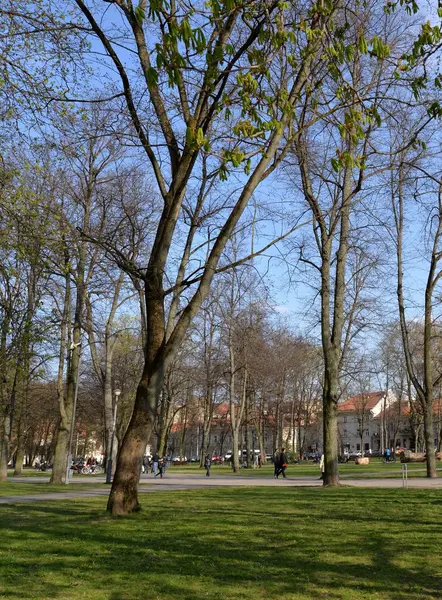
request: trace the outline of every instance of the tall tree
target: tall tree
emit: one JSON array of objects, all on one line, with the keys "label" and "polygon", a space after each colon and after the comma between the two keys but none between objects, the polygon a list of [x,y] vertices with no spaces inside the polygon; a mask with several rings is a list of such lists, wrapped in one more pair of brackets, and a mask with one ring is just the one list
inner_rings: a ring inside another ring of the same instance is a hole
[{"label": "tall tree", "polygon": [[[424,429],[427,470],[427,477],[436,477],[436,467],[433,418],[435,403],[435,395],[442,380],[442,372],[437,369],[436,355],[439,351],[436,342],[439,335],[439,328],[434,316],[434,307],[438,300],[436,295],[442,274],[440,262],[442,258],[442,179],[440,173],[429,172],[425,165],[425,153],[421,153],[421,157],[408,157],[402,152],[398,159],[396,172],[392,174],[391,196],[396,236],[397,274],[397,293],[400,322],[407,371],[422,408]],[[429,223],[429,264],[424,296],[424,322],[420,337],[422,341],[422,370],[419,369],[419,354],[412,352],[410,325],[407,321],[404,279],[404,248],[405,204],[410,184],[414,191],[414,198],[418,198],[421,205],[426,211]]]},{"label": "tall tree", "polygon": [[[362,236],[361,210],[358,215],[360,221],[355,223],[355,210],[361,199],[361,192],[368,177],[377,173],[377,165],[370,163],[371,145],[384,113],[384,95],[394,87],[395,76],[391,56],[402,53],[401,39],[393,25],[397,15],[381,14],[375,3],[361,5],[355,1],[352,17],[347,20],[346,41],[352,51],[334,48],[337,63],[335,77],[325,81],[319,91],[312,91],[298,117],[300,125],[314,113],[318,102],[327,102],[331,111],[338,103],[340,110],[324,121],[313,139],[313,130],[302,132],[295,141],[294,147],[301,188],[313,219],[313,249],[301,247],[300,262],[314,268],[318,276],[321,308],[320,320],[321,338],[324,362],[323,399],[323,432],[325,463],[324,485],[335,485],[339,483],[338,452],[337,408],[341,393],[340,373],[352,338],[358,329],[360,297],[365,276],[360,276],[370,268]],[[354,249],[358,249],[359,260],[354,260],[355,270],[349,275],[349,259]],[[373,22],[379,23],[378,19],[383,20],[383,35],[373,34]],[[368,43],[371,47],[368,58],[364,52]],[[350,294],[353,301],[347,302]]]},{"label": "tall tree", "polygon": [[[76,0],[77,5],[117,72],[133,129],[152,168],[164,204],[147,267],[137,272],[144,285],[147,327],[144,368],[131,421],[120,451],[108,508],[114,514],[124,514],[138,509],[137,484],[149,423],[156,416],[165,370],[185,337],[190,324],[209,292],[211,283],[228,240],[238,224],[257,186],[273,172],[285,154],[286,135],[292,136],[291,115],[312,72],[313,64],[323,57],[323,47],[329,43],[329,30],[342,3],[337,0],[320,6],[314,3],[293,7],[271,0],[263,2],[194,3],[191,8],[184,2],[142,3],[136,6],[125,0],[111,2],[113,14],[124,22],[127,34],[125,42],[138,62],[139,70],[129,70],[120,43],[113,44],[112,18],[102,16],[109,6],[89,5],[82,0]],[[187,215],[190,223],[174,284],[167,290],[165,278],[181,214]],[[240,190],[214,205],[214,194],[207,191],[208,182],[214,177],[225,179],[230,171],[240,167],[244,170]],[[166,296],[179,291],[180,312],[167,332]],[[217,216],[217,226],[209,228],[209,236],[204,246],[196,234],[214,211]],[[185,300],[182,292],[187,289],[191,295]],[[205,155],[210,157],[207,173]],[[131,264],[126,269],[136,272]],[[136,78],[141,70],[142,80]],[[195,261],[203,259],[199,267]]]}]

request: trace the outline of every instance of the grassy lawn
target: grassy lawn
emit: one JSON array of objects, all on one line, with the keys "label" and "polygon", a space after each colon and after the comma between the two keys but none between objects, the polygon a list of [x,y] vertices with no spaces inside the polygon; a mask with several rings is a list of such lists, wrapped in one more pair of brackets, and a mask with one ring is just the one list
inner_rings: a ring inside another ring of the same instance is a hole
[{"label": "grassy lawn", "polygon": [[23,483],[7,482],[0,484],[0,497],[11,496],[17,496],[29,494],[52,493],[59,492],[63,493],[67,492],[88,491],[92,491],[104,488],[103,484],[99,485],[95,484],[77,484],[73,485],[57,484],[52,485],[48,483],[35,482],[33,483]]},{"label": "grassy lawn", "polygon": [[356,489],[343,487],[338,489],[306,488],[263,488],[219,489],[161,492],[140,496],[144,511],[126,518],[112,519],[104,514],[105,498],[83,499],[28,505],[5,505],[0,508],[0,598],[34,600],[81,600],[313,600],[318,599],[365,600],[436,600],[442,597],[442,525],[440,520],[441,494],[436,490],[407,490]]},{"label": "grassy lawn", "polygon": [[[43,471],[45,472],[34,470],[36,469],[24,469],[19,477],[50,477],[51,475],[51,471]],[[12,469],[8,469],[7,474],[8,477],[12,477],[14,472],[14,470]]]},{"label": "grassy lawn", "polygon": [[[25,468],[19,478],[27,477],[51,477],[51,470],[45,471],[37,471],[34,469],[29,469]],[[90,474],[85,475],[81,474],[81,477],[99,477],[101,475]],[[14,473],[13,469],[9,469],[7,473],[7,477],[13,477],[13,473]],[[78,477],[74,474],[73,478],[74,480]],[[102,472],[101,476],[103,476]]]},{"label": "grassy lawn", "polygon": [[[355,465],[354,462],[345,464],[339,465],[340,474],[345,477],[358,478],[375,478],[379,477],[392,478],[402,477],[402,466],[400,462],[387,464],[383,463],[378,459],[372,459],[370,465]],[[287,469],[287,477],[292,478],[315,477],[319,478],[320,473],[319,466],[310,462],[290,465]],[[268,464],[259,469],[241,469],[237,476],[246,477],[265,477],[272,478],[274,472],[273,465]],[[170,473],[188,474],[203,474],[204,470],[193,464],[183,466],[172,466],[168,469]],[[425,463],[408,465],[408,477],[416,476],[425,477]],[[230,466],[226,465],[212,465],[211,469],[212,475],[234,475]],[[437,467],[442,470],[442,463],[438,462]]]}]

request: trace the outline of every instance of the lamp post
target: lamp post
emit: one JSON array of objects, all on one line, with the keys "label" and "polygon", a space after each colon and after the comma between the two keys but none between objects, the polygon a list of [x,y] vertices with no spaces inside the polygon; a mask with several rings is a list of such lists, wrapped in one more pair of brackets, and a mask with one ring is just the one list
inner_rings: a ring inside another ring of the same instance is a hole
[{"label": "lamp post", "polygon": [[114,391],[115,397],[115,402],[113,414],[112,434],[111,439],[110,456],[107,461],[106,478],[106,484],[110,484],[112,481],[113,457],[116,422],[116,420],[118,403],[118,399],[121,394],[121,390],[117,387]]}]

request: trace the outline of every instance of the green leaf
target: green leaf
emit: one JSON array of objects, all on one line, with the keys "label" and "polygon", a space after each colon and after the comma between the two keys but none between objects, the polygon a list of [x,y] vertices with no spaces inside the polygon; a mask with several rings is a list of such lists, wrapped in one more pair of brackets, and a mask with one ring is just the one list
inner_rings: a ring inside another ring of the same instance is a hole
[{"label": "green leaf", "polygon": [[149,87],[157,85],[158,81],[158,71],[153,67],[149,67],[147,71],[147,82]]},{"label": "green leaf", "polygon": [[202,128],[198,128],[197,133],[197,137],[196,139],[198,147],[202,147],[205,142],[206,141],[204,135]]},{"label": "green leaf", "polygon": [[142,24],[145,18],[145,11],[141,1],[137,6],[134,11],[134,13],[136,20],[139,25],[143,25]]}]

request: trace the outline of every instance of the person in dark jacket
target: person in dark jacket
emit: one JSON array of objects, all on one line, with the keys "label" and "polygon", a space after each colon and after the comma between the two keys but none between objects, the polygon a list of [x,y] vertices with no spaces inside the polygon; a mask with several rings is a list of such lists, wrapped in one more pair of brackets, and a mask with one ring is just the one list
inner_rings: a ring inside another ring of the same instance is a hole
[{"label": "person in dark jacket", "polygon": [[279,463],[276,478],[279,478],[279,475],[282,474],[283,478],[287,478],[285,472],[288,465],[288,461],[287,456],[285,452],[285,448],[283,446],[279,455]]},{"label": "person in dark jacket", "polygon": [[204,465],[206,469],[206,476],[209,477],[210,477],[211,459],[212,458],[208,455],[206,455]]},{"label": "person in dark jacket", "polygon": [[155,474],[154,477],[156,477],[159,475],[161,479],[163,477],[164,467],[164,457],[162,458],[160,458],[158,462],[158,470]]},{"label": "person in dark jacket", "polygon": [[277,478],[278,476],[278,472],[280,464],[280,454],[278,449],[276,449],[273,455],[274,471],[274,478]]}]

